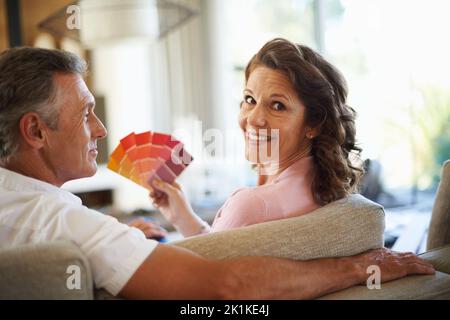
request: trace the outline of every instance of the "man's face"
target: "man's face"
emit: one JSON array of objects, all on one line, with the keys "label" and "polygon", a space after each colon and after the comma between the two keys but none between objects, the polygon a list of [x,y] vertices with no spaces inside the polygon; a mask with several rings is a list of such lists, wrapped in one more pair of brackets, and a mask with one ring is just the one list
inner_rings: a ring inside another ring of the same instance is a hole
[{"label": "man's face", "polygon": [[54,75],[54,81],[57,88],[57,95],[56,102],[59,113],[58,126],[56,130],[46,130],[46,144],[43,150],[44,156],[56,179],[57,184],[61,185],[70,180],[86,177],[94,175],[97,169],[96,158],[98,153],[97,148],[97,140],[105,137],[107,132],[104,126],[94,113],[95,101],[93,96],[90,92],[81,76],[77,74],[63,74],[59,73]]}]

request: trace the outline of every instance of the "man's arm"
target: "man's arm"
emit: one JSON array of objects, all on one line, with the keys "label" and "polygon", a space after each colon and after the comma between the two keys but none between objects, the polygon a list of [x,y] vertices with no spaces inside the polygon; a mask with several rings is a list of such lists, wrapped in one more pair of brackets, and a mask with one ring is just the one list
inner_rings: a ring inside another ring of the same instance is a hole
[{"label": "man's arm", "polygon": [[348,288],[355,285],[362,284],[366,285],[366,281],[370,274],[367,273],[367,267],[373,265],[380,266],[381,282],[386,282],[403,277],[410,274],[434,274],[434,269],[432,265],[411,253],[399,253],[386,249],[376,249],[351,257],[318,259],[305,261],[296,261],[292,260],[266,257],[244,258],[229,260],[232,265],[229,269],[238,272],[241,283],[236,283],[231,291],[232,295],[226,298],[233,299],[310,299]]},{"label": "man's arm", "polygon": [[130,299],[310,299],[359,284],[364,283],[369,275],[366,272],[368,265],[379,265],[381,272],[381,279],[383,283],[410,274],[431,274],[435,272],[431,265],[411,254],[402,254],[383,249],[379,249],[364,253],[353,257],[296,261],[286,259],[267,257],[247,257],[216,261],[205,259],[187,250],[168,245],[159,245],[143,263],[120,292],[120,296]]}]

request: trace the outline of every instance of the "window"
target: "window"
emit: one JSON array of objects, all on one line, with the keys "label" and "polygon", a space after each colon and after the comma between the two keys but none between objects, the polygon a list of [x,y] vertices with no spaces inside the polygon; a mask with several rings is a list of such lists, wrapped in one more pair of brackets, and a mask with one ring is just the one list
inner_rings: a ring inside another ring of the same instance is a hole
[{"label": "window", "polygon": [[450,46],[444,34],[446,30],[450,30],[450,21],[446,16],[450,8],[448,1],[407,1],[315,0],[287,0],[283,1],[255,0],[244,1],[232,0],[224,4],[226,30],[225,41],[229,43],[232,63],[230,71],[233,75],[230,79],[233,96],[229,103],[227,118],[236,118],[244,82],[243,67],[265,42],[275,37],[284,37],[296,42],[305,44],[320,52],[343,72],[349,84],[348,103],[358,111],[357,136],[363,150],[363,158],[379,161],[382,169],[382,179],[386,188],[399,193],[408,192],[411,188],[424,189],[436,186],[441,163],[450,157],[450,76]]}]

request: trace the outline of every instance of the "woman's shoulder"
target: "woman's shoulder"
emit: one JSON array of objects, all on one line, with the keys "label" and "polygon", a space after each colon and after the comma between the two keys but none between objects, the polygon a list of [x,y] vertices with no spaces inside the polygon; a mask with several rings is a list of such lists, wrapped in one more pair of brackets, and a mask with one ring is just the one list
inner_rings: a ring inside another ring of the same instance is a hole
[{"label": "woman's shoulder", "polygon": [[245,205],[257,206],[261,209],[262,208],[267,209],[267,205],[266,201],[271,198],[271,194],[274,192],[277,192],[278,186],[272,185],[260,185],[262,186],[257,186],[243,187],[239,188],[232,193],[228,199],[229,202],[237,203]]},{"label": "woman's shoulder", "polygon": [[235,190],[230,196],[227,200],[228,204],[239,204],[240,206],[245,205],[249,205],[253,206],[257,203],[260,207],[264,205],[264,201],[265,203],[264,197],[261,196],[261,190],[259,185],[255,187],[242,187]]},{"label": "woman's shoulder", "polygon": [[257,223],[264,219],[267,209],[267,207],[264,199],[253,192],[252,188],[244,187],[236,190],[227,200],[223,206],[219,210],[213,225],[213,229],[215,231],[234,228]]}]

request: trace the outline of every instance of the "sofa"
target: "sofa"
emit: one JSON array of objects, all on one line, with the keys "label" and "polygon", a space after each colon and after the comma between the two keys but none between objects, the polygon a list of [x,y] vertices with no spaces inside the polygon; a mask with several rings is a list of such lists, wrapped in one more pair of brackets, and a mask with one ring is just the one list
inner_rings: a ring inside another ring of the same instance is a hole
[{"label": "sofa", "polygon": [[[238,256],[255,255],[272,256],[303,260],[331,257],[351,256],[367,250],[383,246],[384,212],[381,206],[355,193],[344,199],[331,203],[304,216],[268,222],[237,229],[193,237],[170,243],[191,250],[211,259],[224,259]],[[21,246],[0,250],[0,299],[115,299],[105,291],[94,288],[91,272],[87,259],[78,247],[68,242],[55,242]],[[443,164],[442,176],[435,200],[428,234],[427,251],[419,256],[434,265],[437,271],[435,275],[410,276],[383,284],[380,289],[369,289],[365,286],[356,286],[321,297],[319,299],[450,299],[450,160]],[[67,266],[77,266],[81,276],[78,289],[68,290],[67,283],[70,275],[67,271]]]}]

